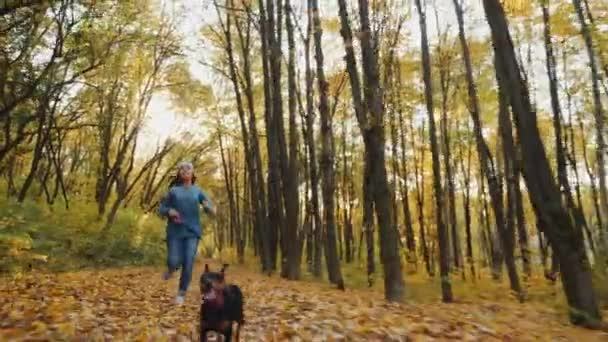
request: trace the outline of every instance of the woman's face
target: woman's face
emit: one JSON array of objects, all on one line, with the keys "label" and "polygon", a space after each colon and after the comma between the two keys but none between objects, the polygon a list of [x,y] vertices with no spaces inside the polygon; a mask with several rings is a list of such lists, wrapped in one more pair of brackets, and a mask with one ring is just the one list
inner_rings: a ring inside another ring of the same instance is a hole
[{"label": "woman's face", "polygon": [[191,182],[193,177],[193,171],[192,167],[188,166],[184,166],[180,168],[179,173],[182,182]]}]

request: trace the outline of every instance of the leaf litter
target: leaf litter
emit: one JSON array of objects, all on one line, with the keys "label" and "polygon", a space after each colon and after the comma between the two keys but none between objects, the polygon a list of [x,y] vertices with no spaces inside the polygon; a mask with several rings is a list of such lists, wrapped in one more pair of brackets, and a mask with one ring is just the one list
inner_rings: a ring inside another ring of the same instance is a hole
[{"label": "leaf litter", "polygon": [[[260,274],[234,266],[228,274],[228,280],[242,287],[245,297],[245,324],[241,333],[242,341],[439,341],[450,340],[473,341],[608,341],[608,335],[571,326],[557,313],[539,303],[495,303],[489,302],[442,304],[398,304],[385,302],[381,293],[369,290],[347,290],[342,292],[320,283],[289,281]],[[34,273],[0,280],[0,341],[183,341],[198,340],[197,328],[199,311],[197,275],[201,272],[200,264],[195,271],[192,284],[184,306],[175,306],[173,302],[178,276],[168,282],[161,281],[161,270],[156,268],[129,268],[83,271],[56,274]]]}]

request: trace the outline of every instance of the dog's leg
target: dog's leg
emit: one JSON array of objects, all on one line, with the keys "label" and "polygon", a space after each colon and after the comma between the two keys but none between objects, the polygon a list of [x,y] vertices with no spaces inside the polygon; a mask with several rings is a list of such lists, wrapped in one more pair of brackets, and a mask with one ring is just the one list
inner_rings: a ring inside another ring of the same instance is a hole
[{"label": "dog's leg", "polygon": [[205,325],[201,325],[200,332],[200,342],[207,342],[207,329],[203,326]]},{"label": "dog's leg", "polygon": [[224,338],[225,336],[224,342],[232,342],[232,325],[229,321],[229,323],[227,327],[224,331]]},{"label": "dog's leg", "polygon": [[237,323],[237,326],[235,332],[235,336],[234,334],[235,338],[234,341],[237,342],[241,341],[240,340],[240,334],[241,324],[239,323]]},{"label": "dog's leg", "polygon": [[208,327],[205,321],[203,319],[202,312],[201,310],[200,322],[199,320],[200,336],[200,342],[207,342],[207,339]]}]

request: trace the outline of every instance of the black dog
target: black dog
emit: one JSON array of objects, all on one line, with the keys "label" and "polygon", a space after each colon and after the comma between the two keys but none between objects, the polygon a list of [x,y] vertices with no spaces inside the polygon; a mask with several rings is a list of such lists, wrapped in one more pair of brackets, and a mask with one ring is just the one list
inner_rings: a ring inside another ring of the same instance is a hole
[{"label": "black dog", "polygon": [[237,285],[229,284],[225,285],[225,271],[228,265],[224,264],[222,268],[219,272],[213,272],[209,270],[209,266],[205,264],[204,272],[201,276],[200,281],[200,287],[202,302],[200,316],[200,342],[207,342],[207,333],[213,331],[224,336],[226,342],[231,342],[232,338],[232,326],[236,321],[237,325],[235,336],[235,341],[239,341],[240,328],[244,321],[244,315],[243,311],[244,303],[243,295],[241,290]]}]

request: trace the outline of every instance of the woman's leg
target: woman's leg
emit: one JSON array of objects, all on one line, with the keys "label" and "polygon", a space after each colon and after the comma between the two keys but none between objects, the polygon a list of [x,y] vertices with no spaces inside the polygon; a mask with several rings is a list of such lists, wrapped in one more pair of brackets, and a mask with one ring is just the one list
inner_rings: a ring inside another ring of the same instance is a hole
[{"label": "woman's leg", "polygon": [[182,245],[181,253],[182,251],[182,268],[180,280],[179,285],[180,295],[185,295],[186,292],[191,281],[193,267],[199,241],[199,239],[195,238],[187,238],[181,240]]},{"label": "woman's leg", "polygon": [[167,241],[167,272],[165,278],[168,278],[171,274],[177,270],[182,263],[182,256],[180,243],[180,239],[172,238],[167,238],[166,243]]}]

